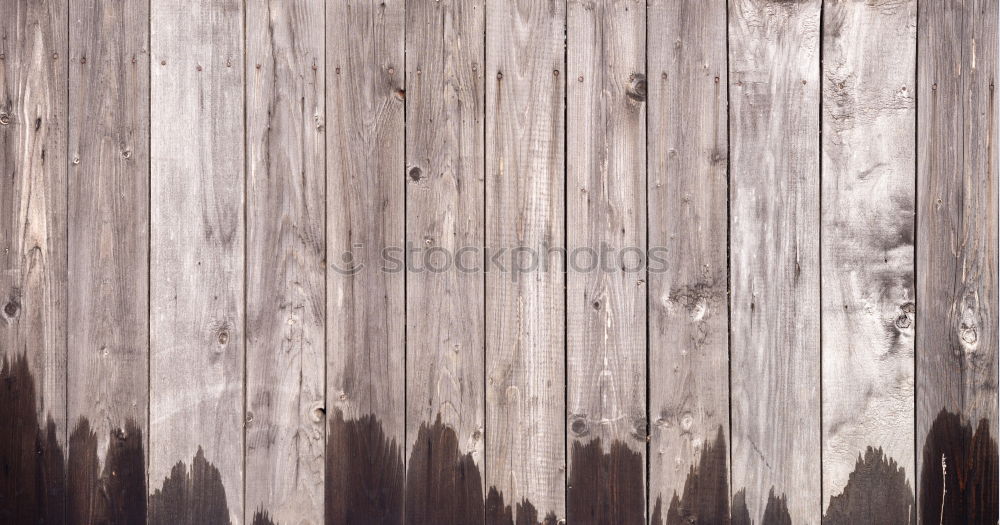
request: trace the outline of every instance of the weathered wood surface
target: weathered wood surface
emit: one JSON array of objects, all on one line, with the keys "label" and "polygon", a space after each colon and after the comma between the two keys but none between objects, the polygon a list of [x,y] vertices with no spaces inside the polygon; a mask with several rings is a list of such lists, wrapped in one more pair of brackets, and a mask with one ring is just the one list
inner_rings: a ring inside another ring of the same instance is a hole
[{"label": "weathered wood surface", "polygon": [[[145,452],[148,448],[149,336],[149,10],[147,2],[131,1],[120,3],[70,1],[69,95],[68,302],[67,330],[70,336],[67,357],[70,489],[69,514],[78,523],[97,523],[115,516],[130,521],[145,519]],[[121,514],[100,503],[99,495],[120,502]],[[114,478],[143,481],[137,485],[118,484]]]},{"label": "weathered wood surface", "polygon": [[[221,481],[222,508],[212,507],[236,525],[243,523],[244,427],[244,250],[245,246],[244,197],[244,14],[241,2],[230,0],[205,4],[170,0],[151,3],[151,117],[150,372],[150,434],[149,471],[151,523],[180,522],[190,509],[173,496],[169,483],[157,498],[157,489],[169,475],[178,483],[184,471],[171,472],[178,461],[191,466],[191,477],[199,481],[213,464]],[[221,494],[188,486],[194,502]],[[246,413],[246,421],[252,425],[252,414]],[[198,452],[201,460],[192,462]]]},{"label": "weathered wood surface", "polygon": [[[567,521],[574,523],[645,523],[645,469],[647,422],[646,397],[646,277],[640,252],[646,247],[645,186],[646,132],[645,4],[634,0],[600,0],[595,2],[572,0],[567,4],[567,100],[566,145],[567,195],[567,250],[574,255],[567,274],[566,324],[567,328],[567,419],[569,483],[567,489]],[[606,456],[610,455],[611,470],[601,469]],[[583,452],[590,446],[596,454]]]},{"label": "weathered wood surface", "polygon": [[919,2],[918,52],[917,193],[917,401],[916,406],[919,516],[922,523],[997,523],[997,363],[997,174],[995,85],[998,55],[998,7],[996,1],[969,1]]},{"label": "weathered wood surface", "polygon": [[731,172],[731,352],[732,484],[734,492],[744,489],[749,517],[760,524],[767,507],[782,508],[784,496],[792,523],[807,525],[820,523],[820,432],[819,231],[820,1],[732,0],[729,5]]},{"label": "weathered wood surface", "polygon": [[[486,485],[497,489],[507,503],[528,500],[541,513],[553,512],[561,518],[565,516],[565,305],[563,262],[559,255],[549,257],[549,251],[564,248],[565,42],[565,5],[561,2],[514,2],[487,0],[486,11],[486,246],[510,251],[522,246],[537,251],[549,270],[530,273],[513,270],[488,272],[486,287]],[[508,255],[507,260],[515,259],[529,263],[528,255]]]},{"label": "weathered wood surface", "polygon": [[[407,274],[407,376],[414,379],[407,381],[407,449],[410,460],[408,477],[425,480],[428,473],[414,472],[413,451],[421,427],[435,422],[438,418],[456,434],[459,454],[472,454],[479,475],[455,481],[477,495],[481,507],[484,487],[470,487],[473,482],[482,483],[485,436],[484,350],[485,346],[484,276],[479,255],[485,241],[484,113],[485,7],[482,1],[444,0],[410,3],[406,10],[406,241],[414,250],[409,256],[414,272]],[[444,494],[440,490],[421,493],[422,501],[407,497],[408,515],[415,516],[409,509],[436,506],[447,508],[462,504],[455,494]],[[444,452],[438,443],[430,453],[441,456]],[[459,458],[440,457],[445,461],[457,462]]]},{"label": "weathered wood surface", "polygon": [[[326,4],[327,219],[327,416],[328,422],[326,505],[328,523],[342,523],[349,516],[375,523],[375,516],[387,516],[385,523],[399,519],[403,500],[403,457],[405,429],[405,294],[402,268],[382,272],[382,250],[403,247],[405,183],[404,160],[404,1],[388,0],[379,3],[353,0]],[[361,485],[359,491],[346,494],[340,488]],[[364,496],[377,488],[378,497]],[[372,498],[366,502],[348,495]],[[402,261],[402,251],[392,256]]]},{"label": "weathered wood surface", "polygon": [[323,493],[325,434],[325,221],[325,93],[324,12],[322,4],[305,0],[271,0],[246,3],[246,53],[247,206],[246,315],[246,410],[253,419],[246,424],[246,503],[244,520],[250,523],[254,510],[266,508],[276,524],[317,525],[323,523]]},{"label": "weathered wood surface", "polygon": [[66,236],[67,144],[68,35],[66,29],[67,3],[63,1],[3,0],[0,4],[0,117],[0,282],[0,359],[24,356],[38,388],[36,412],[42,422],[51,417],[57,426],[59,441],[65,443],[66,421],[66,374],[67,240]]},{"label": "weathered wood surface", "polygon": [[[829,522],[843,523],[829,513],[837,511],[830,498],[856,491],[870,495],[893,489],[891,497],[905,503],[895,507],[873,495],[868,503],[850,502],[875,520],[907,524],[913,507],[914,463],[914,349],[915,319],[914,272],[916,11],[916,1],[874,3],[826,1],[824,5],[823,71],[822,256],[823,507]],[[858,462],[869,446],[880,450],[903,471],[907,485],[891,486],[886,479],[863,479]],[[890,515],[902,508],[904,515]]]},{"label": "weathered wood surface", "polygon": [[[648,27],[661,29],[648,32],[649,88],[649,148],[647,170],[650,262],[649,281],[649,380],[650,441],[649,508],[654,512],[658,501],[665,514],[676,494],[684,515],[726,520],[729,506],[729,378],[727,233],[728,183],[726,1],[722,0],[661,0],[648,4]],[[708,448],[722,446],[722,464],[714,464]],[[696,480],[721,474],[721,483],[700,483]]]}]

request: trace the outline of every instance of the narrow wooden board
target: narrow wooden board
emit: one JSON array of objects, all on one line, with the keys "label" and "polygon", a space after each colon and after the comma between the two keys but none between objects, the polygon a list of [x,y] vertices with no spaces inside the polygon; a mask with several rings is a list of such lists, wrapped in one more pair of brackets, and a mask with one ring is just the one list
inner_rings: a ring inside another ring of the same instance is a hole
[{"label": "narrow wooden board", "polygon": [[[915,310],[914,281],[916,1],[873,3],[827,0],[824,5],[823,67],[822,260],[823,508],[829,522],[840,523],[847,517],[906,524],[913,509],[914,451],[914,354]],[[868,462],[857,463],[870,447],[884,451],[882,478],[864,477]],[[883,493],[899,504],[877,498]],[[831,497],[847,495],[831,504]]]},{"label": "narrow wooden board", "polygon": [[786,506],[791,522],[804,525],[819,524],[821,507],[819,274],[820,42],[820,0],[731,0],[729,7],[731,174],[731,283],[732,485],[734,493],[743,491],[751,520],[767,523]]},{"label": "narrow wooden board", "polygon": [[[497,489],[507,503],[527,500],[541,513],[555,512],[559,517],[565,517],[565,310],[563,258],[548,252],[564,248],[564,196],[565,70],[564,57],[565,5],[561,2],[513,2],[490,0],[487,4],[486,69],[486,241],[491,250],[506,249],[506,270],[489,268],[486,287],[486,433],[486,485]],[[508,261],[519,260],[525,268],[533,261],[520,247],[539,253],[539,269],[529,272],[516,272]],[[540,267],[547,260],[547,272]]]},{"label": "narrow wooden board", "polygon": [[919,2],[918,52],[917,199],[917,415],[918,507],[922,522],[961,523],[997,523],[997,429],[998,304],[997,287],[997,122],[995,92],[998,52],[998,4],[987,0],[953,1]]},{"label": "narrow wooden board", "polygon": [[[100,522],[113,516],[129,521],[145,520],[146,501],[145,478],[148,444],[149,348],[149,11],[148,2],[130,0],[122,3],[75,1],[69,5],[69,144],[70,166],[68,212],[69,249],[68,366],[68,421],[70,430],[69,463],[72,482],[69,512],[80,523]],[[101,493],[128,509],[124,515],[94,503]],[[115,483],[114,477],[144,482],[139,487]],[[88,454],[97,460],[92,474],[85,466]]]},{"label": "narrow wooden board", "polygon": [[272,1],[247,3],[246,23],[247,237],[246,313],[247,317],[246,408],[253,418],[246,431],[246,506],[244,520],[249,523],[257,510],[268,512],[275,523],[318,525],[323,523],[323,493],[325,430],[325,181],[325,105],[324,5],[318,1]]},{"label": "narrow wooden board", "polygon": [[[406,137],[406,240],[414,250],[408,255],[414,271],[407,275],[407,451],[412,452],[420,427],[440,420],[456,434],[461,454],[472,454],[480,475],[475,481],[482,484],[485,421],[484,366],[485,335],[484,284],[481,256],[485,233],[484,142],[484,54],[485,6],[481,0],[445,0],[409,3],[406,15]],[[455,503],[454,494],[427,493],[433,502]],[[427,475],[415,471],[411,476],[418,478]],[[473,483],[471,475],[463,483]]]},{"label": "narrow wooden board", "polygon": [[[171,486],[163,487],[162,496],[150,499],[150,523],[178,522],[196,508],[203,513],[208,505],[237,525],[243,523],[244,349],[244,195],[245,187],[244,144],[243,3],[233,0],[194,4],[177,0],[164,0],[151,3],[151,150],[150,357],[150,492],[156,494],[169,474],[177,484],[184,481],[184,471],[170,472],[179,461],[191,467],[191,477],[200,480],[214,466],[221,481],[220,491],[195,490],[188,501],[172,499]],[[253,425],[252,413],[245,414],[248,425]],[[207,496],[224,500],[206,503]]]},{"label": "narrow wooden board", "polygon": [[[327,348],[328,384],[327,521],[338,524],[349,513],[373,523],[378,515],[386,523],[401,519],[403,492],[402,466],[405,429],[405,313],[403,259],[405,178],[404,163],[404,1],[388,0],[379,3],[350,0],[326,3],[327,81],[326,85],[327,131]],[[344,497],[337,487],[375,487],[377,483],[379,497],[363,502],[364,492],[350,493],[356,497]],[[382,258],[384,249],[391,249],[388,261]],[[388,461],[392,467],[383,469],[379,462]]]},{"label": "narrow wooden board", "polygon": [[[567,107],[575,109],[567,112],[567,248],[572,255],[567,275],[567,412],[569,485],[567,491],[567,521],[574,523],[645,523],[646,396],[646,277],[642,254],[646,246],[646,11],[644,2],[633,0],[569,1],[567,8]],[[611,471],[604,471],[598,459],[611,454]],[[589,445],[600,455],[583,453]]]},{"label": "narrow wooden board", "polygon": [[[649,504],[653,513],[659,500],[663,516],[669,510],[674,494],[683,515],[724,520],[729,516],[729,459],[728,218],[728,181],[726,0],[661,0],[650,3],[648,10],[649,98],[648,210],[650,263],[649,280],[649,398],[651,422]],[[716,483],[703,482],[710,476],[722,476]]]},{"label": "narrow wooden board", "polygon": [[66,217],[67,161],[67,72],[68,36],[66,30],[67,5],[65,1],[1,0],[0,11],[5,14],[0,21],[0,153],[0,247],[0,357],[11,361],[20,355],[26,359],[36,386],[37,414],[42,422],[51,417],[58,427],[59,442],[65,443],[66,407],[66,260],[67,254]]}]

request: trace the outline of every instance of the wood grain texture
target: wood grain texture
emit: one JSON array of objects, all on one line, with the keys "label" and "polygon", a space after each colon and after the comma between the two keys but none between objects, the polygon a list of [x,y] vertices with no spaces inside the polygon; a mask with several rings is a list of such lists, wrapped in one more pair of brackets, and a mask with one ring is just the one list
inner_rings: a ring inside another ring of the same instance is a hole
[{"label": "wood grain texture", "polygon": [[[602,0],[594,2],[574,0],[567,4],[567,105],[575,110],[567,112],[567,248],[571,254],[598,253],[599,267],[587,272],[590,263],[585,255],[573,258],[567,274],[567,429],[571,446],[593,444],[606,454],[613,447],[625,447],[638,454],[634,480],[618,479],[628,491],[613,490],[612,481],[600,473],[585,486],[570,483],[568,501],[601,501],[600,493],[606,492],[611,508],[636,504],[638,508],[619,510],[611,523],[625,523],[629,518],[645,522],[646,382],[646,274],[636,250],[646,248],[646,206],[645,155],[646,141],[645,4],[634,0]],[[594,522],[585,510],[569,506],[567,519],[575,523]],[[574,464],[576,455],[569,456],[569,472],[588,467]]]},{"label": "wood grain texture", "polygon": [[[150,487],[159,487],[177,462],[186,460],[203,448],[202,460],[217,468],[227,500],[232,524],[243,523],[244,349],[244,190],[244,142],[243,3],[232,0],[211,3],[168,0],[151,3],[151,175],[150,332]],[[162,507],[177,515],[158,515],[158,519],[179,521],[191,510],[169,505]]]},{"label": "wood grain texture", "polygon": [[301,525],[323,524],[323,493],[325,434],[325,218],[325,105],[324,4],[305,0],[261,0],[246,3],[247,211],[247,311],[246,409],[253,418],[246,429],[246,505],[243,519],[249,523],[256,509],[266,509],[274,522]]},{"label": "wood grain texture", "polygon": [[0,119],[0,284],[0,353],[12,361],[18,356],[24,356],[38,392],[35,398],[38,420],[44,425],[49,416],[56,423],[58,443],[66,445],[66,278],[67,104],[66,100],[68,39],[66,28],[67,5],[65,1],[1,0],[0,5]]},{"label": "wood grain texture", "polygon": [[792,523],[807,525],[820,523],[820,434],[819,230],[820,0],[732,0],[729,5],[731,173],[731,347],[732,487],[746,488],[746,504],[752,521],[758,522],[770,512],[787,510]]},{"label": "wood grain texture", "polygon": [[[661,498],[666,508],[673,494],[685,496],[695,489],[698,498],[710,498],[716,486],[686,487],[692,467],[701,469],[702,477],[711,475],[703,469],[723,469],[723,485],[729,480],[728,451],[722,465],[699,465],[708,448],[729,451],[729,377],[727,233],[728,183],[726,12],[725,0],[662,0],[649,3],[648,20],[649,33],[649,146],[647,172],[650,264],[649,281],[649,399],[651,419],[649,501]],[[729,487],[723,489],[728,504]]]},{"label": "wood grain texture", "polygon": [[[919,2],[918,26],[917,225],[917,453],[921,485],[945,467],[952,471],[943,487],[930,485],[935,493],[945,489],[956,495],[962,489],[953,483],[983,468],[986,457],[973,456],[971,434],[985,419],[986,438],[997,436],[997,335],[998,331],[997,266],[997,173],[995,84],[998,55],[998,7],[995,1],[969,1]],[[920,515],[920,520],[940,520],[944,523],[977,523],[973,516],[953,513],[951,504],[937,516]],[[965,464],[955,464],[953,451],[976,457]],[[941,494],[925,494],[922,487],[918,505],[923,509],[927,498],[941,498]],[[997,477],[994,443],[991,474],[994,484]],[[968,428],[969,440],[950,429]],[[928,464],[927,449],[947,455],[932,454]],[[940,419],[943,430],[934,433]]]},{"label": "wood grain texture", "polygon": [[[81,419],[87,419],[94,436],[98,461],[104,463],[106,454],[117,450],[111,446],[113,435],[123,435],[127,425],[138,429],[137,437],[148,436],[149,286],[149,3],[132,0],[118,4],[86,0],[70,2],[69,133],[70,168],[68,214],[69,247],[68,368],[68,417],[74,436]],[[141,454],[147,443],[129,443],[128,448]],[[145,508],[145,492],[140,489],[137,495]],[[85,522],[95,517],[76,516]]]},{"label": "wood grain texture", "polygon": [[[410,256],[416,272],[407,275],[407,445],[411,451],[420,427],[435,422],[439,414],[443,424],[455,430],[461,454],[471,453],[476,466],[482,474],[485,424],[484,363],[484,277],[477,256],[484,243],[484,62],[485,7],[482,1],[444,0],[437,2],[418,2],[407,5],[406,113],[407,197],[406,242],[415,249]],[[445,264],[461,252],[463,268]]]},{"label": "wood grain texture", "polygon": [[[328,116],[327,134],[327,407],[348,421],[348,427],[365,428],[370,435],[379,434],[385,450],[402,455],[405,434],[404,276],[401,267],[392,268],[387,261],[383,271],[382,250],[399,247],[400,251],[390,255],[401,262],[404,241],[404,4],[402,0],[387,0],[380,3],[352,0],[326,4],[327,77],[326,106]],[[327,484],[334,483],[330,475],[349,482],[367,475],[367,469],[392,462],[388,459],[373,455],[350,464],[358,466],[359,472],[328,472]],[[378,492],[386,503],[403,501],[402,474],[384,477],[385,484]],[[346,433],[329,433],[328,450],[351,450],[364,444],[339,442],[335,438],[350,439]],[[400,517],[387,509],[370,509],[372,515]],[[350,425],[350,421],[366,421],[369,415],[376,420],[372,424]],[[347,505],[367,505],[367,501],[347,502]]]},{"label": "wood grain texture", "polygon": [[[823,509],[845,489],[859,459],[870,446],[880,449],[902,468],[911,493],[914,479],[914,351],[915,312],[914,279],[915,143],[916,1],[872,2],[828,0],[824,3],[822,153],[822,249]],[[895,510],[872,500],[875,514]]]},{"label": "wood grain texture", "polygon": [[565,409],[564,404],[565,354],[565,309],[563,265],[559,256],[548,257],[549,250],[564,249],[564,109],[565,82],[564,53],[565,5],[561,2],[512,2],[492,0],[487,2],[486,75],[486,173],[487,246],[495,250],[535,249],[548,264],[548,271],[520,272],[512,270],[488,272],[486,288],[486,429],[486,485],[497,488],[507,501],[530,500],[540,514],[553,513],[565,517]]}]

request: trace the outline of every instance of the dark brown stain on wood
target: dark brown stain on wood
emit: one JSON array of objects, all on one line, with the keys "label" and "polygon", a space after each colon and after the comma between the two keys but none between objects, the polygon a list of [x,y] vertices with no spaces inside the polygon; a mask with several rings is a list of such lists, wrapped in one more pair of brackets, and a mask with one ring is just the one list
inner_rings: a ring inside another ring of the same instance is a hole
[{"label": "dark brown stain on wood", "polygon": [[913,491],[906,479],[905,470],[879,449],[868,447],[863,457],[859,454],[855,469],[850,475],[848,482],[841,494],[832,497],[822,523],[829,525],[914,525],[916,521],[916,512]]},{"label": "dark brown stain on wood", "polygon": [[231,525],[225,491],[220,474],[217,468],[205,459],[203,450],[199,447],[189,470],[182,461],[174,465],[169,476],[163,482],[161,487],[150,496],[148,505],[149,525]]},{"label": "dark brown stain on wood", "polygon": [[548,512],[543,521],[539,522],[537,510],[529,500],[523,499],[515,505],[514,509],[509,505],[505,505],[503,494],[494,487],[490,487],[486,498],[485,511],[485,525],[557,525],[558,520],[554,512]]},{"label": "dark brown stain on wood", "polygon": [[272,520],[268,512],[262,509],[258,509],[255,513],[252,520],[251,525],[276,525]]},{"label": "dark brown stain on wood", "polygon": [[935,419],[926,437],[920,476],[920,518],[922,523],[939,523],[943,525],[964,525],[997,524],[1000,512],[998,505],[998,451],[996,441],[990,436],[989,423],[986,419],[981,419],[975,432],[960,414],[942,410]]},{"label": "dark brown stain on wood", "polygon": [[787,506],[787,499],[784,493],[776,497],[773,486],[769,492],[768,500],[761,523],[763,525],[791,525],[791,518]]},{"label": "dark brown stain on wood", "polygon": [[[787,499],[784,494],[776,497],[773,488],[769,492],[768,501],[765,507],[764,514],[761,521],[761,525],[791,525],[791,518],[787,506]],[[741,489],[734,494],[732,502],[732,514],[730,523],[733,525],[754,525],[755,523],[750,517],[749,510],[746,501],[746,496],[745,489]]]},{"label": "dark brown stain on wood", "polygon": [[572,447],[572,459],[567,501],[567,520],[575,525],[640,525],[645,523],[644,471],[642,456],[618,440],[612,441],[609,454],[603,451],[601,440],[597,437],[586,444],[575,441]]},{"label": "dark brown stain on wood", "polygon": [[145,460],[142,433],[134,421],[128,421],[124,428],[111,431],[103,471],[99,467],[97,451],[97,437],[86,418],[81,418],[70,437],[68,471],[68,495],[69,523],[73,525],[81,524],[125,525],[144,522],[146,517],[146,485]]},{"label": "dark brown stain on wood", "polygon": [[17,356],[10,360],[5,357],[0,365],[0,446],[0,523],[23,524],[65,524],[65,476],[63,452],[58,442],[55,423],[49,418],[42,429],[36,410],[37,399],[33,377],[24,356]]},{"label": "dark brown stain on wood", "polygon": [[442,423],[440,414],[432,425],[423,423],[418,430],[406,473],[406,493],[405,508],[407,525],[428,525],[445,523],[460,525],[483,523],[485,510],[482,489],[482,478],[471,454],[462,454],[459,448],[458,439],[454,430]]},{"label": "dark brown stain on wood", "polygon": [[732,501],[731,525],[752,525],[752,521],[749,514],[749,510],[746,503],[746,494],[745,489],[741,489],[734,494]]},{"label": "dark brown stain on wood", "polygon": [[[730,517],[728,475],[728,455],[724,432],[720,425],[715,439],[708,442],[701,452],[697,465],[692,465],[685,481],[682,495],[678,495],[675,490],[666,514],[666,525],[685,525],[694,523],[710,525],[729,523]],[[658,496],[654,515],[661,512],[661,501]],[[657,525],[664,523],[654,516],[653,523]]]},{"label": "dark brown stain on wood", "polygon": [[325,498],[326,508],[326,524],[331,525],[398,525],[402,523],[404,494],[404,470],[402,456],[398,443],[386,437],[381,424],[372,414],[355,420],[345,421],[341,411],[335,409],[331,422],[327,441]]}]

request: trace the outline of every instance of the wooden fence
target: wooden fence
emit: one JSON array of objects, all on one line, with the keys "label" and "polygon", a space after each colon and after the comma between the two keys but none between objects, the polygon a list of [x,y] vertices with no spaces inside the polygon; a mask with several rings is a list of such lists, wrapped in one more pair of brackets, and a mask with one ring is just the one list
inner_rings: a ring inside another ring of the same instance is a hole
[{"label": "wooden fence", "polygon": [[996,524],[998,520],[997,74],[999,17],[997,0],[360,0],[0,0],[0,523],[163,524],[765,524]]}]

